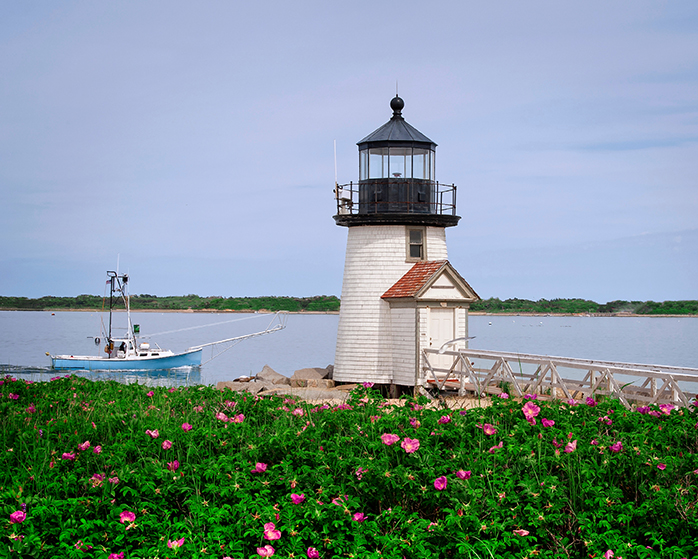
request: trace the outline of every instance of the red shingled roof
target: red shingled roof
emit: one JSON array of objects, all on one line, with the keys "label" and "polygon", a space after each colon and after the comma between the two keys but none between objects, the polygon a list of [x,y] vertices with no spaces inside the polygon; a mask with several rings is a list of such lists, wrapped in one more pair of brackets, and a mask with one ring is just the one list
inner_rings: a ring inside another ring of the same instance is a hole
[{"label": "red shingled roof", "polygon": [[402,298],[415,297],[418,293],[439,270],[449,262],[446,260],[440,260],[436,261],[424,261],[418,262],[399,280],[380,297],[385,299],[392,298]]}]

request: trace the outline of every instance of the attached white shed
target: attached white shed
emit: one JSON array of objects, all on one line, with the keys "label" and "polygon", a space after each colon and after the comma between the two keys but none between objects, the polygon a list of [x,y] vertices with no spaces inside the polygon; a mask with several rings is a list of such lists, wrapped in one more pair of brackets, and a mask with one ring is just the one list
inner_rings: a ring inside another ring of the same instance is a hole
[{"label": "attached white shed", "polygon": [[[380,298],[389,304],[392,375],[392,384],[413,386],[418,385],[422,367],[421,352],[423,348],[438,349],[451,340],[468,337],[468,310],[471,303],[479,300],[479,296],[447,260],[418,262]],[[459,340],[448,348],[467,347],[467,341]]]}]

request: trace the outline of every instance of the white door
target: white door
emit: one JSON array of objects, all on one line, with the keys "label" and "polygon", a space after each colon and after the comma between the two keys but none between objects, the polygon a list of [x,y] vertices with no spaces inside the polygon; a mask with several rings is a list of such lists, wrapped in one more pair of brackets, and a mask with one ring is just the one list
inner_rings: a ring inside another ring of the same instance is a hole
[{"label": "white door", "polygon": [[[429,308],[429,322],[428,326],[429,348],[438,350],[447,342],[455,339],[455,309],[449,308]],[[455,357],[447,355],[429,354],[429,360],[433,367],[449,369]],[[454,349],[451,347],[447,347],[446,350]]]}]

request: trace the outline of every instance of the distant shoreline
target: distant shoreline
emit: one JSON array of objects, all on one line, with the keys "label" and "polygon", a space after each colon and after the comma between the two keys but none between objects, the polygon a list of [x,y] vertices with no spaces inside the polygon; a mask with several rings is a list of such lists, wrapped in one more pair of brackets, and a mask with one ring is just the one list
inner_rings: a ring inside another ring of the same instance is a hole
[{"label": "distant shoreline", "polygon": [[[510,316],[533,317],[569,317],[588,318],[603,317],[658,318],[698,318],[698,314],[650,314],[618,313],[548,313],[526,312],[505,312],[497,313],[478,311],[469,311],[468,316]],[[257,311],[242,310],[192,309],[132,309],[132,313],[188,313],[211,314],[275,314],[276,311],[261,310]],[[78,308],[34,309],[12,308],[0,308],[0,311],[15,312],[107,312],[107,310]],[[339,311],[279,311],[295,315],[339,315]],[[113,309],[113,312],[125,312],[125,309]]]},{"label": "distant shoreline", "polygon": [[[277,311],[262,310],[257,311],[249,310],[237,310],[225,309],[221,310],[215,309],[131,309],[131,313],[187,313],[218,314],[275,314]],[[15,312],[48,312],[52,313],[61,312],[108,312],[108,309],[65,308],[30,309],[20,308],[0,308],[0,311]],[[308,315],[320,315],[331,314],[338,315],[340,311],[278,311],[279,312],[285,312],[289,314]],[[112,311],[116,313],[125,312],[125,309],[115,309]]]},{"label": "distant shoreline", "polygon": [[[541,299],[537,301],[515,298],[509,299],[490,298],[473,302],[468,308],[473,315],[534,316],[698,316],[698,300],[662,301],[632,301],[616,300],[601,304],[591,301],[577,298],[569,299]],[[130,302],[132,312],[271,312],[284,311],[302,314],[306,313],[335,314],[340,310],[341,300],[333,295],[326,295],[307,297],[275,296],[247,297],[201,297],[197,295],[171,296],[160,297],[153,295],[131,295]],[[47,296],[36,299],[0,296],[0,310],[96,311],[109,307],[108,302],[102,297],[91,295],[80,295],[76,297],[65,297]],[[113,306],[123,309],[125,304],[119,299]]]},{"label": "distant shoreline", "polygon": [[669,317],[678,318],[697,318],[698,314],[647,314],[621,313],[549,313],[503,312],[497,313],[478,311],[469,311],[469,316],[511,316],[534,317],[577,317],[581,318],[598,317],[620,317],[665,318]]}]

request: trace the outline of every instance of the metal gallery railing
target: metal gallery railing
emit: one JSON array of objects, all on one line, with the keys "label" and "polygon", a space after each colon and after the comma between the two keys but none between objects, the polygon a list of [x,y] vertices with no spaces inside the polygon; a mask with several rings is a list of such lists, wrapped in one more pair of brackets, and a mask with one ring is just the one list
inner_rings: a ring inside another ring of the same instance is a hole
[{"label": "metal gallery railing", "polygon": [[434,349],[423,349],[422,354],[422,373],[418,383],[422,388],[432,387],[455,390],[462,396],[472,391],[478,396],[500,393],[505,387],[512,395],[521,397],[528,393],[559,399],[571,399],[580,400],[590,396],[603,395],[618,398],[626,408],[631,408],[631,402],[647,405],[668,403],[682,407],[689,406],[698,389],[698,369],[682,367],[636,364],[483,350],[465,349],[440,353]]},{"label": "metal gallery railing", "polygon": [[[383,213],[413,213],[443,215],[456,215],[456,185],[440,183],[436,181],[386,179],[382,181],[366,181],[362,184],[353,182],[335,186],[335,195],[338,215],[349,215]],[[413,189],[427,185],[428,189],[423,198]]]}]

